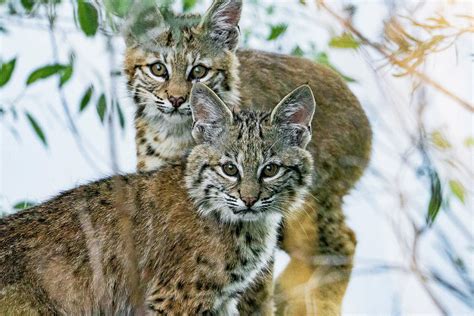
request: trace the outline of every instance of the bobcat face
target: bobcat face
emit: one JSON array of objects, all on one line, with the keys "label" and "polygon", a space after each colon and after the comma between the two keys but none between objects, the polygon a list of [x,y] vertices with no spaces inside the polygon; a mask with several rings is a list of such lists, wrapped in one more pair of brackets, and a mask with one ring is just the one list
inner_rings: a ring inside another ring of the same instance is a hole
[{"label": "bobcat face", "polygon": [[194,16],[176,16],[172,13],[154,8],[144,10],[140,9],[137,14],[133,14],[127,30],[127,47],[125,61],[125,70],[128,77],[128,86],[138,107],[137,113],[152,119],[159,118],[176,123],[190,121],[191,117],[189,102],[191,89],[194,83],[203,82],[225,100],[232,104],[238,99],[236,73],[238,64],[234,53],[238,40],[238,32],[237,23],[240,17],[240,1],[216,1],[204,17]]},{"label": "bobcat face", "polygon": [[299,206],[311,182],[312,174],[312,161],[310,153],[304,149],[310,138],[310,126],[315,107],[314,99],[309,86],[303,86],[288,95],[270,114],[250,111],[231,112],[223,102],[209,89],[200,83],[192,87],[191,108],[194,121],[192,134],[198,144],[192,151],[188,159],[187,187],[199,210],[206,215],[213,215],[225,222],[248,221],[258,220],[274,214],[281,215],[287,210]]}]

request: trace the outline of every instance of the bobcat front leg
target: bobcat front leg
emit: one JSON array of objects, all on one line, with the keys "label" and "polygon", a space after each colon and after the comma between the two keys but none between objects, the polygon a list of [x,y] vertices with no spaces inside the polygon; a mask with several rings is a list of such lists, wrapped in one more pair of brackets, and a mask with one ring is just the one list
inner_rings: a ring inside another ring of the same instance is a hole
[{"label": "bobcat front leg", "polygon": [[323,204],[318,202],[311,196],[306,201],[302,210],[293,218],[287,220],[284,225],[282,248],[291,256],[291,261],[279,278],[275,290],[275,298],[278,315],[340,315],[342,302],[350,277],[356,242],[354,233],[345,225],[340,199]]},{"label": "bobcat front leg", "polygon": [[273,298],[273,273],[270,271],[264,275],[260,276],[253,285],[247,290],[245,292],[241,298],[239,303],[238,308],[240,315],[266,316],[270,316],[274,315],[275,310]]}]

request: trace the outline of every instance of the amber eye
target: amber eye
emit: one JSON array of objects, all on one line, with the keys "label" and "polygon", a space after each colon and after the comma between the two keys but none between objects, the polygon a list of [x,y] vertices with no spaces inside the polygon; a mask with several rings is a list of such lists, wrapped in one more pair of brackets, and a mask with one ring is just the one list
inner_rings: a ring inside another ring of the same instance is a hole
[{"label": "amber eye", "polygon": [[208,70],[209,69],[201,65],[196,65],[198,66],[193,67],[190,74],[190,78],[193,79],[200,79],[204,77],[207,74]]},{"label": "amber eye", "polygon": [[167,70],[165,66],[165,65],[160,62],[158,62],[149,66],[151,73],[156,76],[161,77],[165,77],[167,74]]},{"label": "amber eye", "polygon": [[262,176],[265,177],[269,178],[270,177],[274,177],[278,172],[280,168],[278,165],[272,163],[270,164],[269,164],[264,167],[262,172]]},{"label": "amber eye", "polygon": [[238,170],[236,166],[234,164],[230,163],[227,163],[222,166],[222,168],[223,172],[227,175],[233,177],[234,177],[238,174]]}]

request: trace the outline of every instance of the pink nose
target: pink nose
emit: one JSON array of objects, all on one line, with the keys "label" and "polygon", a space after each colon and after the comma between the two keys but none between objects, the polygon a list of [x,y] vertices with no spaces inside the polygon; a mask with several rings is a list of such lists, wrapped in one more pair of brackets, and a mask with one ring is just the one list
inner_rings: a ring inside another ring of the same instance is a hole
[{"label": "pink nose", "polygon": [[183,97],[178,97],[170,96],[168,99],[173,107],[175,108],[179,108],[185,101],[185,98]]},{"label": "pink nose", "polygon": [[251,207],[252,206],[256,203],[257,199],[256,197],[241,197],[241,199],[247,207]]}]

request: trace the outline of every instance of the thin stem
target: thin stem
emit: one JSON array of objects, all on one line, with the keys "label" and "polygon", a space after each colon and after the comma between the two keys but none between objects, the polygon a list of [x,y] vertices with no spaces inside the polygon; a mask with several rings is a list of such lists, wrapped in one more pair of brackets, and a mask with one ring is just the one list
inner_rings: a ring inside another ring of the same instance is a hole
[{"label": "thin stem", "polygon": [[[60,102],[68,124],[68,128],[72,135],[79,150],[86,161],[91,167],[97,171],[100,169],[89,154],[83,144],[80,134],[72,116],[63,90],[61,87],[59,91]],[[52,50],[54,63],[59,63],[59,56],[57,43],[55,35],[55,17],[53,12],[49,16],[49,31],[50,39]]]},{"label": "thin stem", "polygon": [[385,58],[393,65],[398,66],[419,79],[455,101],[470,112],[474,112],[474,105],[458,96],[444,87],[436,81],[430,78],[425,74],[405,64],[390,54],[384,46],[378,43],[371,41],[358,30],[354,26],[351,21],[345,19],[339,15],[333,10],[326,5],[324,1],[317,0],[318,4],[341,24],[345,28],[355,35],[359,39],[362,44],[372,47],[374,49]]}]

